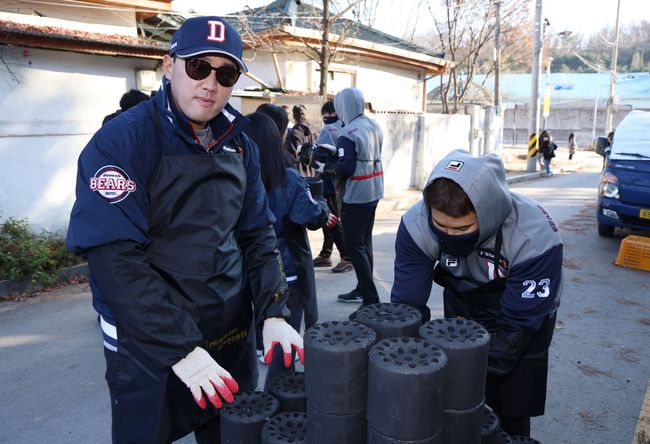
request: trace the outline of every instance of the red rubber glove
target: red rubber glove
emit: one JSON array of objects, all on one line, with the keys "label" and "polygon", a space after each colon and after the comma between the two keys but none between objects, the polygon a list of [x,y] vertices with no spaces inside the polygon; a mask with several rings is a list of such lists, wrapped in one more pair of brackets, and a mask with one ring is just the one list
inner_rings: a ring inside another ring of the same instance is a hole
[{"label": "red rubber glove", "polygon": [[284,352],[284,364],[286,368],[290,368],[292,361],[292,349],[296,350],[301,363],[304,365],[304,355],[303,340],[299,333],[295,330],[282,318],[267,318],[264,322],[262,331],[264,348],[264,362],[267,366],[272,362],[273,354],[275,346],[279,344],[282,348]]},{"label": "red rubber glove", "polygon": [[326,227],[328,228],[332,228],[336,226],[337,225],[339,221],[337,216],[331,213],[330,213],[328,217],[328,222],[327,220]]},{"label": "red rubber glove", "polygon": [[227,403],[231,403],[234,399],[233,394],[238,392],[239,388],[237,382],[231,377],[230,373],[217,364],[207,351],[197,346],[192,352],[172,366],[172,370],[190,390],[197,404],[203,409],[207,406],[203,394],[204,391],[210,402],[217,408],[222,408],[222,397]]}]

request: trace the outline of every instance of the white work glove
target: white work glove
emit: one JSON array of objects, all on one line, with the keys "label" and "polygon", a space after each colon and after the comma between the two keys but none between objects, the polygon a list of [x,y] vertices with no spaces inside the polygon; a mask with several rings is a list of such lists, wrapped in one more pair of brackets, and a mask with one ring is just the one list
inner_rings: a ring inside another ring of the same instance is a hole
[{"label": "white work glove", "polygon": [[292,361],[292,349],[296,350],[301,363],[304,365],[304,356],[303,341],[299,333],[295,330],[282,318],[277,318],[268,318],[264,321],[262,333],[264,349],[264,362],[267,366],[272,362],[274,350],[277,343],[281,346],[284,353],[284,364],[286,368],[290,368]]},{"label": "white work glove", "polygon": [[237,382],[231,377],[230,373],[217,364],[207,351],[197,346],[192,352],[172,366],[172,370],[190,390],[197,404],[205,410],[206,404],[202,391],[206,394],[210,402],[217,408],[222,408],[222,402],[219,395],[229,404],[234,400],[233,394],[238,392],[239,388]]}]

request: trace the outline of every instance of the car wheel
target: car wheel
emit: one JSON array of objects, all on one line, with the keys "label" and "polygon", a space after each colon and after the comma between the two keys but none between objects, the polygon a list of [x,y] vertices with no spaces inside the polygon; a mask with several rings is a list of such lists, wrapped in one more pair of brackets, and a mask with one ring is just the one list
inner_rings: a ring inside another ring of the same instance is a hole
[{"label": "car wheel", "polygon": [[607,237],[612,237],[614,232],[614,226],[607,225],[599,223],[598,224],[598,233],[600,236]]}]

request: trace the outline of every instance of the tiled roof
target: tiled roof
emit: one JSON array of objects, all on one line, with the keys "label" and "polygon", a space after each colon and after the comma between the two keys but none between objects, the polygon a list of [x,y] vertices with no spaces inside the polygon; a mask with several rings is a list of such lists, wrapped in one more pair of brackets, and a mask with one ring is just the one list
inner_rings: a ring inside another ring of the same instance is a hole
[{"label": "tiled roof", "polygon": [[[296,5],[295,0],[277,0],[269,5],[247,10],[232,14],[232,16],[245,18],[251,31],[257,33],[276,28],[282,25],[290,25],[302,28],[320,31],[320,22],[323,10],[309,5]],[[438,58],[444,58],[444,53],[436,53],[419,46],[351,20],[343,18],[331,24],[331,32],[339,35],[346,30],[348,35],[352,35],[358,39],[415,52]],[[236,22],[232,25],[242,32],[241,24]]]},{"label": "tiled roof", "polygon": [[41,26],[14,22],[0,19],[0,35],[4,35],[1,40],[4,43],[22,44],[21,40],[19,36],[36,37],[58,40],[107,45],[132,49],[159,50],[166,52],[168,48],[166,44],[149,39],[113,34],[94,33],[51,26]]}]

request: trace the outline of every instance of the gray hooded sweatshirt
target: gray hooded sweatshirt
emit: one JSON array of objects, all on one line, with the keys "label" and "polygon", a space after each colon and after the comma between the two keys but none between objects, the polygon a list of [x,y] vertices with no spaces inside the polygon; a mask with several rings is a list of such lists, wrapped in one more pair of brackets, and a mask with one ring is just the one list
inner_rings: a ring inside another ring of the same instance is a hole
[{"label": "gray hooded sweatshirt", "polygon": [[343,125],[339,133],[339,137],[345,137],[355,144],[356,162],[354,173],[347,179],[343,196],[343,202],[349,204],[364,204],[376,201],[382,198],[384,190],[383,171],[381,160],[381,153],[383,141],[383,134],[377,122],[364,115],[364,98],[362,92],[355,88],[346,88],[335,95],[334,104],[336,112]]},{"label": "gray hooded sweatshirt", "polygon": [[500,252],[499,276],[505,279],[505,288],[500,302],[499,321],[515,324],[536,331],[546,317],[554,313],[559,302],[562,285],[562,242],[557,226],[545,209],[536,201],[508,190],[502,160],[495,154],[475,158],[468,151],[456,150],[450,153],[435,166],[428,180],[427,185],[437,178],[443,177],[453,180],[466,192],[476,211],[479,227],[479,239],[472,253],[465,257],[453,257],[440,250],[438,239],[430,227],[430,209],[422,199],[403,216],[396,239],[395,277],[390,300],[423,307],[431,294],[434,267],[441,267],[455,278],[450,290],[459,293],[473,290],[486,284],[495,278],[494,250],[497,232],[502,229],[502,246]]},{"label": "gray hooded sweatshirt", "polygon": [[[475,208],[479,227],[479,239],[468,256],[455,257],[442,251],[441,243],[432,228],[430,209],[424,201],[420,201],[403,216],[396,239],[395,275],[390,301],[407,303],[420,309],[424,315],[428,314],[427,303],[434,279],[444,287],[445,316],[461,316],[481,322],[491,333],[486,386],[486,402],[502,417],[529,417],[544,414],[548,361],[548,350],[553,334],[555,315],[562,288],[562,243],[557,225],[543,207],[534,200],[508,191],[503,164],[496,154],[477,158],[465,151],[457,150],[451,152],[435,166],[427,182],[443,177],[453,180],[465,191]],[[496,249],[500,232],[501,248]]]}]

